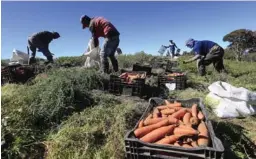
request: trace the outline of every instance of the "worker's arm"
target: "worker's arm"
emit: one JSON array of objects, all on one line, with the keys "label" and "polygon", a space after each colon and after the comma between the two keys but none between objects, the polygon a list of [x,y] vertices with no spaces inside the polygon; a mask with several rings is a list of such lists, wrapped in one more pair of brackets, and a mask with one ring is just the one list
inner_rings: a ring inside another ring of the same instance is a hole
[{"label": "worker's arm", "polygon": [[195,61],[196,61],[196,60],[201,58],[201,55],[198,54],[196,55],[192,58],[183,62],[184,63],[189,63]]},{"label": "worker's arm", "polygon": [[95,28],[92,26],[90,29],[90,30],[92,34],[92,39],[94,40],[94,44],[96,48],[97,46],[98,48],[99,42],[98,38],[95,33]]}]

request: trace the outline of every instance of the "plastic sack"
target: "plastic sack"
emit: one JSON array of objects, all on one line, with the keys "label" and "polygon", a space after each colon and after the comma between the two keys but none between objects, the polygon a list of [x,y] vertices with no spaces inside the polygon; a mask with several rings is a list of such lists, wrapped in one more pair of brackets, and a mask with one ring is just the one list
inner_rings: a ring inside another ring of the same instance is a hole
[{"label": "plastic sack", "polygon": [[249,90],[242,87],[238,88],[231,85],[225,82],[217,81],[210,85],[208,88],[210,91],[211,92],[221,97],[226,98],[242,100],[253,104],[255,103],[256,105],[256,92],[249,91]]},{"label": "plastic sack", "polygon": [[19,50],[14,49],[13,52],[12,56],[10,60],[12,62],[17,62],[21,64],[28,63],[29,59],[29,55],[28,54],[23,52]]},{"label": "plastic sack", "polygon": [[99,46],[97,47],[94,46],[94,43],[92,39],[90,39],[88,44],[87,53],[86,51],[83,55],[87,57],[85,63],[84,62],[84,67],[88,68],[98,66],[96,67],[101,67],[99,66],[100,64],[100,50]]},{"label": "plastic sack", "polygon": [[211,92],[206,96],[205,101],[207,104],[213,108],[214,112],[218,117],[223,118],[244,117],[256,114],[256,105],[253,104],[256,102],[255,96],[255,92],[252,92],[244,88],[237,88],[227,83],[218,81],[210,85],[208,88]]},{"label": "plastic sack", "polygon": [[165,86],[167,87],[169,91],[171,91],[175,90],[176,86],[176,84],[174,83],[166,83]]}]

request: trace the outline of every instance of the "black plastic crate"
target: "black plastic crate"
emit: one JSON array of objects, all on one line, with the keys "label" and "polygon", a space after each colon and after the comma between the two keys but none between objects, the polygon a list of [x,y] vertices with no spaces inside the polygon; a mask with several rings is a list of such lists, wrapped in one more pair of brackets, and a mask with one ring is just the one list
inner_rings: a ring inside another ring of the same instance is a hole
[{"label": "black plastic crate", "polygon": [[[128,83],[124,81],[125,80],[116,75],[110,75],[109,87],[108,88],[110,93],[119,94],[119,95],[123,94],[124,95],[139,96],[143,96],[145,87],[145,79],[135,79],[134,78],[133,83]],[[146,72],[136,71],[137,72],[141,73],[145,73]],[[135,71],[127,71],[130,72],[130,73]]]},{"label": "black plastic crate", "polygon": [[[158,105],[164,105],[164,99],[158,98],[151,98],[149,103],[150,103],[146,110],[142,116],[133,129],[128,132],[125,137],[125,142],[126,158],[129,159],[186,159],[224,159],[224,148],[222,143],[215,135],[212,125],[211,121],[208,120],[208,115],[201,98],[194,98],[186,100],[174,100],[178,102],[181,102],[184,107],[191,107],[194,103],[198,104],[199,108],[205,116],[205,122],[211,139],[211,143],[209,147],[187,148],[182,147],[178,147],[170,145],[161,145],[150,143],[146,143],[136,138],[134,134],[134,130],[138,127],[140,120],[145,119],[149,112],[150,112]],[[169,102],[175,102],[172,98]]]},{"label": "black plastic crate", "polygon": [[168,61],[166,67],[165,71],[168,72],[173,72],[173,70],[177,70],[178,65],[178,61]]},{"label": "black plastic crate", "polygon": [[147,75],[151,75],[152,67],[148,66],[142,66],[138,64],[134,64],[133,67],[133,69],[131,70],[136,71],[145,71]]},{"label": "black plastic crate", "polygon": [[[182,90],[186,88],[187,79],[186,74],[182,75],[174,76],[167,76],[168,73],[164,73],[166,74],[160,75],[158,77],[158,86],[161,87],[165,85],[167,83],[175,83],[176,85],[176,90]],[[175,72],[178,73],[182,73],[180,72]]]}]

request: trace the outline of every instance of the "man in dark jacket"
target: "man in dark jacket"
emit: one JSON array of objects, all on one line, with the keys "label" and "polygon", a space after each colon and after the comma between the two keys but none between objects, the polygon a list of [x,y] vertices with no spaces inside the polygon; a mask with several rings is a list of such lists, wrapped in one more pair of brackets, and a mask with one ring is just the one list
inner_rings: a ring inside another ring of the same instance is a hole
[{"label": "man in dark jacket", "polygon": [[47,61],[48,59],[47,63],[52,62],[53,62],[53,55],[49,50],[49,43],[54,39],[58,39],[60,36],[58,32],[55,32],[43,31],[41,32],[35,33],[31,36],[28,39],[28,46],[32,53],[31,57],[29,61],[29,64],[35,63],[36,49],[44,54],[45,57],[46,55]]},{"label": "man in dark jacket", "polygon": [[224,67],[223,60],[224,53],[224,49],[216,43],[211,41],[207,40],[198,41],[191,38],[190,39],[186,41],[186,46],[192,49],[192,53],[193,51],[195,54],[195,56],[189,60],[185,61],[182,62],[185,63],[189,63],[193,61],[197,60],[197,65],[198,71],[201,76],[204,76],[206,73],[205,67],[210,64],[213,63],[214,68],[219,72],[225,72],[226,74],[226,71]]},{"label": "man in dark jacket", "polygon": [[105,38],[103,46],[100,52],[100,55],[102,68],[101,69],[105,72],[103,73],[108,73],[109,69],[108,57],[110,58],[114,71],[117,72],[118,70],[118,62],[115,56],[115,53],[120,42],[119,37],[120,33],[118,31],[114,26],[114,25],[104,18],[102,17],[97,17],[91,18],[85,15],[83,15],[80,19],[81,25],[82,23],[82,28],[84,29],[88,27],[91,33],[92,33],[92,37],[96,48],[99,44],[99,42],[98,38],[103,36],[104,40]]}]

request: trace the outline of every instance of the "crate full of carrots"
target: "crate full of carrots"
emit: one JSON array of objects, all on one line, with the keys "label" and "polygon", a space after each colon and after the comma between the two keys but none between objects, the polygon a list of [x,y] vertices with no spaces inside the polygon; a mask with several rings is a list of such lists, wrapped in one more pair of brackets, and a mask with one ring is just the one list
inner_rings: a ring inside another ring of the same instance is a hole
[{"label": "crate full of carrots", "polygon": [[187,100],[167,100],[159,98],[150,98],[150,104],[134,128],[126,134],[125,141],[126,157],[130,158],[198,158],[221,159],[224,155],[224,148],[222,142],[216,137],[211,123],[208,119],[207,113],[201,99],[199,98],[194,98]]},{"label": "crate full of carrots", "polygon": [[186,83],[187,79],[186,77],[186,73],[180,72],[175,72],[171,73],[169,72],[164,73],[166,74],[160,75],[158,77],[158,83],[159,87],[160,87],[166,84],[167,83],[174,83],[176,84],[176,88],[177,90],[181,90],[186,88]]}]

